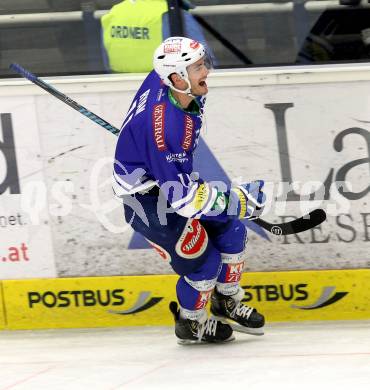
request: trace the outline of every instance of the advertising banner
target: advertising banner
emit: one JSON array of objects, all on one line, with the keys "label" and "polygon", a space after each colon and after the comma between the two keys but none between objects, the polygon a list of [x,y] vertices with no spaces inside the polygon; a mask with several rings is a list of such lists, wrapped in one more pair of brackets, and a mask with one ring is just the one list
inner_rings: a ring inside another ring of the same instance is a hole
[{"label": "advertising banner", "polygon": [[[370,120],[368,110],[369,81],[304,84],[221,87],[212,88],[212,81],[206,105],[206,123],[195,156],[195,169],[204,180],[222,182],[226,184],[262,179],[266,181],[267,204],[264,219],[270,222],[282,223],[301,216],[316,208],[322,208],[327,212],[328,220],[316,228],[296,235],[276,237],[253,223],[248,223],[248,242],[246,256],[246,271],[360,268],[368,268],[370,264],[370,206],[368,201],[370,188]],[[58,216],[59,209],[51,216],[58,274],[64,276],[82,276],[148,274],[170,274],[172,270],[168,263],[162,260],[146,241],[124,222],[122,205],[112,198],[111,176],[116,137],[51,97],[39,95],[36,106],[44,114],[39,123],[43,141],[54,158],[46,173],[49,188],[59,185],[68,204]],[[134,92],[71,95],[119,128]]]},{"label": "advertising banner", "polygon": [[0,238],[0,279],[39,277],[52,277],[56,275],[47,203],[47,191],[44,176],[44,158],[41,148],[38,128],[35,102],[33,97],[0,97]]},{"label": "advertising banner", "polygon": [[[370,120],[368,108],[370,81],[347,81],[335,81],[336,73],[326,67],[331,82],[303,83],[304,73],[297,74],[300,83],[294,83],[295,74],[289,75],[293,83],[280,84],[271,77],[271,85],[248,85],[247,71],[239,79],[227,72],[209,80],[210,87],[205,110],[205,124],[195,156],[195,169],[204,180],[222,182],[227,186],[257,179],[264,179],[267,202],[263,218],[270,222],[281,223],[301,216],[316,208],[324,208],[328,220],[316,228],[296,235],[276,237],[252,222],[245,222],[248,228],[248,240],[245,262],[245,271],[256,271],[370,268]],[[0,173],[0,232],[0,278],[59,276],[63,277],[162,274],[173,273],[168,261],[164,261],[142,236],[134,232],[124,219],[122,204],[112,196],[112,167],[117,137],[51,96],[44,94],[31,97],[0,97],[2,117],[0,152]],[[114,92],[100,89],[97,81],[95,86],[75,88],[70,97],[119,128],[135,93],[134,89],[118,92],[119,84],[115,82]],[[21,202],[19,192],[31,194]],[[58,88],[63,92],[67,85],[61,84]]]},{"label": "advertising banner", "polygon": [[204,141],[224,172],[221,176],[227,176],[231,181],[239,176],[242,183],[255,179],[266,180],[267,204],[263,219],[276,222],[284,222],[303,215],[316,208],[323,208],[327,214],[327,221],[317,228],[295,235],[278,237],[267,234],[255,225],[250,224],[246,258],[247,270],[335,269],[340,268],[370,268],[370,151],[369,82],[338,82],[332,83],[294,84],[251,87],[219,88],[215,91],[211,90],[207,113],[207,129],[204,135]]},{"label": "advertising banner", "polygon": [[8,328],[16,329],[92,327],[146,325],[165,325],[170,323],[170,317],[168,307],[169,301],[174,298],[177,278],[173,275],[169,276],[158,276],[126,277],[48,279],[16,281],[4,281],[5,306],[7,311]]},{"label": "advertising banner", "polygon": [[0,330],[5,329],[6,326],[5,319],[4,300],[3,297],[3,291],[1,281],[0,284]]},{"label": "advertising banner", "polygon": [[[9,280],[3,282],[5,308],[7,315],[7,328],[12,329],[22,329],[127,326],[173,325],[174,321],[168,307],[171,300],[176,300],[175,288],[178,277],[174,275],[139,276],[88,278]],[[349,320],[370,319],[370,270],[347,270],[345,271],[304,271],[251,273],[242,277],[241,285],[245,292],[244,303],[257,308],[266,318],[267,323],[277,321],[334,320]]]}]

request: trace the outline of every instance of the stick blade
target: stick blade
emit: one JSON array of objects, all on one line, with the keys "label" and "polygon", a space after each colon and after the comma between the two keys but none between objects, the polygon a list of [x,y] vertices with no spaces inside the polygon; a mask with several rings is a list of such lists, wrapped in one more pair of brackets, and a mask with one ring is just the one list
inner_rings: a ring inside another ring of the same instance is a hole
[{"label": "stick blade", "polygon": [[313,228],[317,226],[326,220],[326,212],[322,209],[315,209],[309,213],[295,220],[279,224],[271,224],[267,222],[260,219],[254,221],[265,229],[269,231],[275,235],[285,235],[296,234]]},{"label": "stick blade", "polygon": [[[282,231],[280,234],[286,235],[299,233],[304,231],[309,230],[319,225],[326,220],[326,212],[322,209],[315,209],[306,215],[299,218],[293,221],[278,225]],[[275,234],[273,231],[275,227],[272,227],[271,232]]]}]

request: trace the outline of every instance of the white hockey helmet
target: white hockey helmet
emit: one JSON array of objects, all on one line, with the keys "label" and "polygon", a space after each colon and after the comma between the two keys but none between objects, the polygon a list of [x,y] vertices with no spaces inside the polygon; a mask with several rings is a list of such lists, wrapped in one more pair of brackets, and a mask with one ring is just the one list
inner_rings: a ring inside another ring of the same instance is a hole
[{"label": "white hockey helmet", "polygon": [[[190,84],[187,69],[188,66],[194,63],[206,55],[206,51],[204,47],[200,42],[184,37],[169,37],[154,51],[153,64],[154,69],[165,85],[179,92],[190,94]],[[188,84],[188,89],[184,91],[175,89],[169,77],[173,73],[179,74]]]}]

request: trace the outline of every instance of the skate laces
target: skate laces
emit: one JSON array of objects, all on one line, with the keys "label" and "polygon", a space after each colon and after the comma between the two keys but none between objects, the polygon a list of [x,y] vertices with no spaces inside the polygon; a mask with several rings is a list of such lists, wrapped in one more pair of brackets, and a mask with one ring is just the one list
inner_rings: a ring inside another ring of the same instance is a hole
[{"label": "skate laces", "polygon": [[255,308],[250,307],[239,302],[235,304],[235,308],[233,310],[230,314],[231,317],[239,316],[247,319],[248,320],[254,309]]},{"label": "skate laces", "polygon": [[217,325],[217,319],[212,318],[208,318],[206,322],[202,323],[199,324],[198,333],[198,341],[200,342],[202,339],[204,335],[214,336],[216,335]]}]

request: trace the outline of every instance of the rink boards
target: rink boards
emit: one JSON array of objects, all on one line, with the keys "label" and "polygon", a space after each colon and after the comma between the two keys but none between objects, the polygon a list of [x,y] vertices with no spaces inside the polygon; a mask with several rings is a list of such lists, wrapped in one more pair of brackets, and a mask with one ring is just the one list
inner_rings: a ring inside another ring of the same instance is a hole
[{"label": "rink boards", "polygon": [[[0,296],[0,329],[78,328],[83,327],[104,327],[170,325],[174,323],[168,308],[169,302],[175,299],[175,287],[178,276],[173,275],[155,275],[149,276],[99,277],[45,279],[7,280],[1,281]],[[284,272],[269,272],[247,273],[243,275],[241,285],[245,291],[245,303],[257,308],[266,316],[267,322],[282,321],[331,320],[349,320],[370,319],[370,269],[358,270],[296,271]]]},{"label": "rink boards", "polygon": [[[205,124],[194,159],[194,169],[206,181],[215,181],[225,184],[263,179],[267,196],[264,218],[269,222],[282,223],[301,216],[316,208],[325,208],[327,221],[314,229],[290,236],[272,236],[253,222],[249,223],[246,269],[255,272],[369,268],[370,256],[370,206],[369,202],[370,120],[369,114],[370,64],[342,65],[220,70],[209,77],[210,94],[207,98]],[[169,263],[161,260],[155,250],[125,222],[121,203],[114,200],[111,185],[113,159],[117,138],[110,133],[27,80],[0,80],[0,279],[15,279],[125,275],[161,275],[174,273]],[[116,74],[109,75],[58,77],[47,79],[50,84],[114,125],[120,126],[144,75]]]}]

